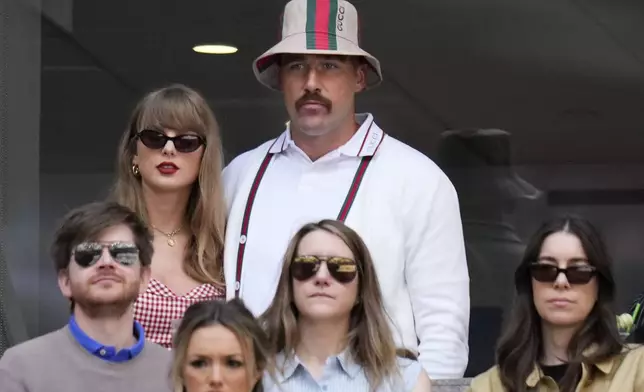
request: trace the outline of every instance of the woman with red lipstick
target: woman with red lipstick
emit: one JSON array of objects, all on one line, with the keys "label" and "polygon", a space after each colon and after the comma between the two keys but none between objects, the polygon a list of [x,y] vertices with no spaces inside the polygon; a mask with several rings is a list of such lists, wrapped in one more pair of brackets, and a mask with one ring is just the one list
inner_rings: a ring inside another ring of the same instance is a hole
[{"label": "woman with red lipstick", "polygon": [[522,261],[515,274],[516,297],[496,352],[498,365],[474,379],[469,390],[473,392],[501,391],[514,392],[536,391],[543,392],[607,392],[644,391],[644,347],[625,347],[618,331],[616,317],[612,305],[615,293],[615,284],[612,273],[610,257],[599,233],[588,221],[577,217],[563,217],[546,223],[539,229],[528,244]]},{"label": "woman with red lipstick", "polygon": [[139,102],[121,139],[118,153],[116,182],[113,191],[113,198],[141,215],[154,233],[154,250],[151,279],[146,291],[140,295],[135,307],[135,317],[143,326],[148,339],[169,348],[172,341],[172,333],[188,306],[199,301],[225,298],[222,269],[223,238],[226,212],[221,184],[222,150],[218,126],[213,113],[204,98],[197,92],[183,85],[172,85],[149,93]]},{"label": "woman with red lipstick", "polygon": [[431,392],[430,379],[412,353],[407,350],[397,350],[392,333],[391,322],[385,311],[375,268],[366,246],[358,234],[343,223],[335,220],[324,220],[317,223],[307,224],[296,233],[287,250],[275,297],[261,319],[267,331],[272,350],[277,353],[275,377],[264,377],[265,392],[299,392],[325,390],[337,392],[354,391],[399,392]]}]

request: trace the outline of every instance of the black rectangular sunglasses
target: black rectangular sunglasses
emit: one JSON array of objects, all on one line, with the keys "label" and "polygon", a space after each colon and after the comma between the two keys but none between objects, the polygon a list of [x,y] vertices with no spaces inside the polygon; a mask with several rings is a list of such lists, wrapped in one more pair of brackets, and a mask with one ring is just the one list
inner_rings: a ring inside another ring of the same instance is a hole
[{"label": "black rectangular sunglasses", "polygon": [[76,246],[72,253],[77,264],[83,268],[87,268],[95,264],[100,260],[104,248],[107,248],[112,259],[119,264],[125,266],[131,266],[139,260],[139,252],[137,247],[135,244],[123,242],[116,242],[108,244],[104,244],[95,242],[85,242]]},{"label": "black rectangular sunglasses", "polygon": [[290,267],[292,277],[300,281],[304,281],[313,277],[319,270],[322,262],[326,262],[327,268],[331,276],[340,283],[346,284],[354,280],[357,274],[357,265],[355,261],[351,259],[342,257],[301,256],[297,256],[293,260]]},{"label": "black rectangular sunglasses", "polygon": [[137,133],[136,137],[147,147],[151,149],[156,149],[156,150],[164,148],[168,141],[172,141],[177,151],[184,153],[188,153],[196,151],[200,146],[205,145],[205,141],[201,136],[193,134],[183,134],[171,137],[159,131],[146,129]]},{"label": "black rectangular sunglasses", "polygon": [[555,282],[560,273],[563,273],[570,284],[587,284],[596,275],[596,268],[589,265],[576,265],[565,268],[560,268],[556,265],[540,263],[534,263],[529,266],[531,277],[540,282],[550,283]]}]

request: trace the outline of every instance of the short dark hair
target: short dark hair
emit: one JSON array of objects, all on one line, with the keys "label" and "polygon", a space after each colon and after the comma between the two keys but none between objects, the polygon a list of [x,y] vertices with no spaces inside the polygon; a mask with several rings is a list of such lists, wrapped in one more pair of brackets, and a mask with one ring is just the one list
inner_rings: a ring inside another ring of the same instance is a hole
[{"label": "short dark hair", "polygon": [[149,266],[153,255],[152,234],[145,223],[131,209],[114,202],[93,202],[76,208],[67,213],[55,234],[50,252],[57,273],[67,269],[69,265],[73,248],[82,242],[95,240],[104,230],[117,225],[125,225],[130,228],[134,236],[134,242],[139,251],[139,259],[142,266]]}]

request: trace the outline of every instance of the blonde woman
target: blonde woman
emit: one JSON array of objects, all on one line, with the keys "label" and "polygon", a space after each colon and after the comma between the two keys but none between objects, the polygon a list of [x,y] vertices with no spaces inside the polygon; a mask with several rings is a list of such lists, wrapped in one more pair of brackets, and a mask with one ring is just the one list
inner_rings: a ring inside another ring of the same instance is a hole
[{"label": "blonde woman", "polygon": [[222,258],[225,212],[221,185],[222,149],[217,122],[205,99],[195,91],[183,85],[172,85],[147,94],[136,106],[119,146],[116,183],[113,190],[113,199],[137,212],[148,224],[154,232],[152,270],[151,278],[146,292],[141,295],[135,305],[135,317],[144,328],[147,338],[167,348],[171,347],[173,329],[187,307],[196,302],[226,297],[222,276]]},{"label": "blonde woman", "polygon": [[324,220],[317,223],[307,224],[296,233],[288,248],[275,298],[262,318],[274,352],[278,353],[276,360],[276,378],[264,378],[266,391],[301,392],[323,390],[338,392],[347,391],[427,392],[431,390],[430,379],[411,353],[406,352],[406,357],[399,356],[383,306],[383,301],[372,260],[364,243],[356,233],[339,221]]},{"label": "blonde woman", "polygon": [[270,357],[268,349],[268,340],[265,334],[253,316],[240,300],[233,300],[229,302],[219,301],[210,301],[197,303],[188,308],[175,336],[173,353],[174,357],[171,374],[174,392],[192,392],[215,391],[240,392],[264,392],[261,380],[263,372],[267,369]]}]

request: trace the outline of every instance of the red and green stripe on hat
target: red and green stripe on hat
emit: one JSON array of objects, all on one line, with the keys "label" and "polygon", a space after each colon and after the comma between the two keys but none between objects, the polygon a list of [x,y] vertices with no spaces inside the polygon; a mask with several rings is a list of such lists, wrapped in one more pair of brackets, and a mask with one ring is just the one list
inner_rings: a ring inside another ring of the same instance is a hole
[{"label": "red and green stripe on hat", "polygon": [[337,40],[336,33],[338,6],[338,0],[307,0],[306,17],[306,48],[310,50],[337,50]]}]

